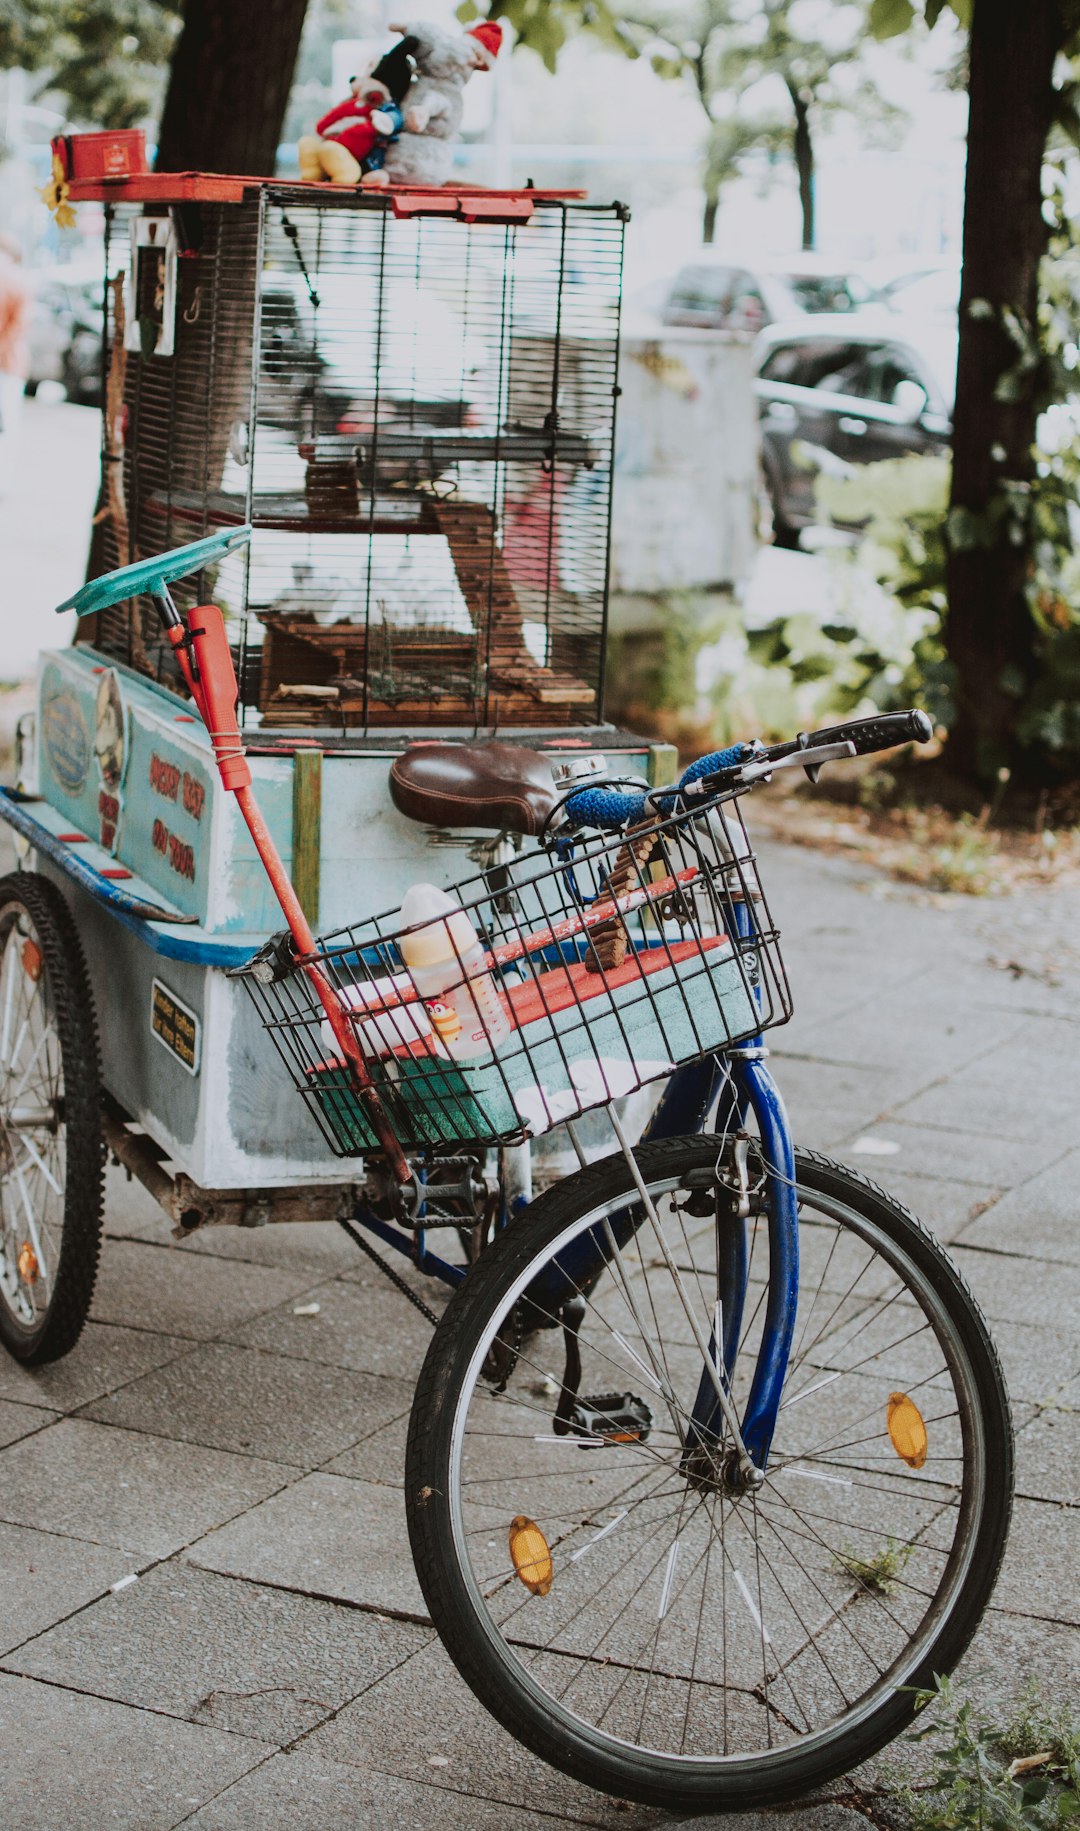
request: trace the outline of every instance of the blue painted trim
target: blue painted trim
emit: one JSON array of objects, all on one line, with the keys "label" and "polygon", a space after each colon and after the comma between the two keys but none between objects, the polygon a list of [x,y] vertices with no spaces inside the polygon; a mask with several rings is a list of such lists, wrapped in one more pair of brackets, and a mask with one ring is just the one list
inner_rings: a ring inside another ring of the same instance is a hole
[{"label": "blue painted trim", "polygon": [[157,956],[223,969],[245,964],[257,949],[258,942],[213,939],[202,934],[198,939],[166,930],[178,927],[177,918],[162,908],[152,920],[165,926],[151,925],[150,911],[159,907],[134,896],[98,872],[39,821],[8,790],[0,789],[0,818],[24,836],[36,850],[55,864],[68,878],[103,906],[109,915],[136,936]]}]

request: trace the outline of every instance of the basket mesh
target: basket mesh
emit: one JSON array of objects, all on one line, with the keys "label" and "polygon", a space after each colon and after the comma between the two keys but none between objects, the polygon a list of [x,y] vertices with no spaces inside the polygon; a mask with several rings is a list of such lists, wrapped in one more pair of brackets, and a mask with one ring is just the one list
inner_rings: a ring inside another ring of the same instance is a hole
[{"label": "basket mesh", "polygon": [[[312,961],[339,991],[398,1139],[405,1148],[519,1141],[670,1074],[675,1067],[731,1046],[789,1017],[791,1005],[783,963],[735,795],[730,795],[620,835],[585,838],[498,864],[450,891],[485,948],[484,988],[469,978],[456,921],[438,923],[452,958],[436,995],[425,980],[422,996],[405,964],[411,934],[396,911],[323,937]],[[335,1153],[363,1153],[376,1141],[304,964],[266,983],[249,965],[243,980],[295,1084]]]}]

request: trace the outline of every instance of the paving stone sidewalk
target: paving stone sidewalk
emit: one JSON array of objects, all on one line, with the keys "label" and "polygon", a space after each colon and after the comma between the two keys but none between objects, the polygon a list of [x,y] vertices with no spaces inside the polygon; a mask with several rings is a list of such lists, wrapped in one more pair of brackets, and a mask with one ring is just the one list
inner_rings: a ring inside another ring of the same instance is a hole
[{"label": "paving stone sidewalk", "polygon": [[[177,1246],[148,1198],[113,1174],[108,1187],[108,1235],[91,1324],[69,1359],[35,1374],[0,1359],[0,1715],[6,1739],[3,1831],[334,1831],[334,1827],[506,1831],[545,1826],[660,1827],[682,1821],[595,1795],[524,1754],[472,1701],[427,1625],[404,1534],[402,1463],[407,1411],[427,1327],[338,1231],[320,1226],[212,1232]],[[1080,999],[1080,891],[1046,890],[999,901],[935,901],[832,858],[772,844],[762,849],[799,1006],[794,1022],[772,1040],[799,1140],[845,1156],[900,1195],[949,1242],[994,1326],[1010,1380],[1018,1429],[1018,1503],[1011,1547],[993,1606],[966,1664],[976,1696],[1003,1709],[1033,1675],[1050,1696],[1080,1698]],[[880,1814],[881,1761],[798,1809],[725,1822],[740,1830],[857,1831]]]}]

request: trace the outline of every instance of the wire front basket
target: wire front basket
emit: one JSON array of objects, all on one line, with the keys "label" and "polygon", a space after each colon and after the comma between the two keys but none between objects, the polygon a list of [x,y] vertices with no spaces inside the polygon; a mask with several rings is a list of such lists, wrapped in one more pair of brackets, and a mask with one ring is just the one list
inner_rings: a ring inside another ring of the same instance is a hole
[{"label": "wire front basket", "polygon": [[[791,1016],[790,995],[774,926],[765,903],[736,793],[663,818],[649,819],[619,835],[579,836],[493,866],[453,889],[424,922],[404,926],[401,910],[328,934],[311,962],[336,987],[398,1139],[405,1149],[518,1142],[668,1075],[679,1065],[728,1048]],[[273,972],[273,943],[243,973],[245,985],[294,1082],[335,1153],[350,1156],[377,1148],[374,1132],[304,964]]]}]

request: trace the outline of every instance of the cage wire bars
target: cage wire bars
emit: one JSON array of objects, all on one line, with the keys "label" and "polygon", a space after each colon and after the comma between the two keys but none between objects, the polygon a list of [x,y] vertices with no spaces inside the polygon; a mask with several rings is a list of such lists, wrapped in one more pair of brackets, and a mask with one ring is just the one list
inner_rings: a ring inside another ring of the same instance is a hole
[{"label": "cage wire bars", "polygon": [[[166,550],[219,527],[251,521],[251,548],[176,588],[182,608],[213,596],[229,615],[247,728],[547,728],[595,724],[601,717],[624,209],[537,197],[527,223],[395,216],[385,198],[265,185],[235,204],[178,205],[174,353],[117,352],[134,305],[107,285],[107,380],[125,409],[123,445],[106,435],[98,571]],[[98,647],[166,684],[177,682],[150,605],[104,612],[89,635]],[[107,273],[124,264],[132,206],[107,209]]]}]

